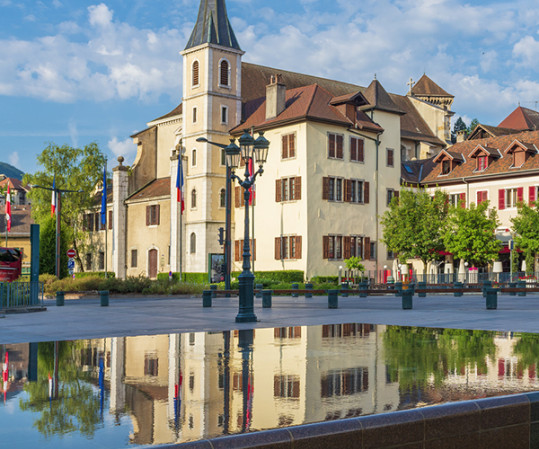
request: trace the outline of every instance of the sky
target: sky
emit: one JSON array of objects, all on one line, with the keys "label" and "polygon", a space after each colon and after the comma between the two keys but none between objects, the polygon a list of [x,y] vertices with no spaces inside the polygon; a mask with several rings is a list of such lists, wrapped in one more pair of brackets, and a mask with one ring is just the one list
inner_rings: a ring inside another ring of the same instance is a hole
[{"label": "sky", "polygon": [[[80,147],[95,141],[115,166],[118,155],[124,156],[128,165],[133,162],[137,149],[129,136],[145,128],[148,122],[174,109],[181,101],[182,72],[180,51],[185,47],[197,17],[199,0],[107,0],[103,1],[57,0],[0,0],[0,160],[30,173],[40,169],[35,157],[50,143]],[[243,61],[349,82],[366,87],[375,76],[388,91],[400,94],[408,92],[408,79],[418,80],[424,73],[456,98],[451,109],[468,124],[474,117],[484,124],[497,125],[519,105],[537,110],[539,99],[539,12],[536,0],[495,1],[419,0],[227,0],[228,15],[244,53]]]}]

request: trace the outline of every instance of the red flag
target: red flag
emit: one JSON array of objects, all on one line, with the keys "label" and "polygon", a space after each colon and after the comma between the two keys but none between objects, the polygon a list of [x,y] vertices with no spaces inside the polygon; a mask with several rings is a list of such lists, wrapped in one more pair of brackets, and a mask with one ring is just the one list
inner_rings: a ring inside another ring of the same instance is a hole
[{"label": "red flag", "polygon": [[[254,169],[254,165],[253,158],[250,158],[249,161],[248,165],[249,177],[251,181],[253,178]],[[250,194],[249,199],[249,205],[252,205],[254,197],[255,197],[255,192],[254,183],[249,190]]]},{"label": "red flag", "polygon": [[184,191],[183,169],[182,165],[181,154],[178,159],[178,167],[176,184],[177,196],[177,200],[180,204],[180,213],[183,214],[185,208],[184,195],[183,189]]},{"label": "red flag", "polygon": [[6,202],[6,208],[5,206],[6,211],[7,231],[10,232],[11,230],[12,219],[11,208],[10,189],[9,182],[8,184]]},{"label": "red flag", "polygon": [[56,210],[56,196],[55,181],[55,177],[54,175],[53,182],[53,186],[51,202],[51,217],[54,217]]}]

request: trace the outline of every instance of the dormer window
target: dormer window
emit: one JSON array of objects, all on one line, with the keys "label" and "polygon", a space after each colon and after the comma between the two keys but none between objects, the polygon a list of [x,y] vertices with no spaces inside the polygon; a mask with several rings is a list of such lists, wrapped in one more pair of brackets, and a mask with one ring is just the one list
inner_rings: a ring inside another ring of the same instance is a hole
[{"label": "dormer window", "polygon": [[475,172],[481,172],[486,170],[493,161],[501,157],[500,152],[495,148],[489,147],[485,145],[477,145],[474,149],[469,155],[470,158],[476,158],[476,163]]},{"label": "dormer window", "polygon": [[451,152],[446,150],[441,150],[438,154],[433,160],[433,162],[440,165],[440,176],[447,175],[451,173],[457,166],[459,164],[465,162],[463,155],[459,153],[455,152]]},{"label": "dormer window", "polygon": [[512,155],[513,158],[511,168],[519,168],[524,165],[524,164],[533,153],[534,155],[537,151],[534,145],[519,141],[515,140],[508,146],[505,152]]},{"label": "dormer window", "polygon": [[451,169],[451,161],[447,159],[442,161],[442,167],[441,174],[445,175],[450,173]]},{"label": "dormer window", "polygon": [[482,155],[477,157],[477,171],[483,171],[487,168],[488,164],[488,158],[486,155]]}]

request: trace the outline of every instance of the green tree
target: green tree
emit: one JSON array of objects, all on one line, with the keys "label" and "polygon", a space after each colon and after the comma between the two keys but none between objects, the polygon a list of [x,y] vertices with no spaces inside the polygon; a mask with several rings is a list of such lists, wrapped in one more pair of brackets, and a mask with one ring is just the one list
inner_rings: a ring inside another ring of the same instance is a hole
[{"label": "green tree", "polygon": [[[50,217],[50,216],[44,220],[40,226],[40,274],[50,274],[55,275],[56,259],[56,218]],[[67,276],[67,233],[64,226],[61,230],[60,243],[60,278]]]},{"label": "green tree", "polygon": [[455,123],[453,129],[453,134],[455,134],[455,135],[460,131],[468,131],[468,127],[467,126],[462,118],[463,117],[458,117],[458,118]]},{"label": "green tree", "polygon": [[473,131],[480,123],[477,118],[474,118],[471,122],[468,128],[468,134],[471,134]]},{"label": "green tree", "polygon": [[356,256],[353,256],[349,258],[344,260],[347,269],[351,272],[353,277],[355,277],[355,270],[359,271],[364,272],[365,268],[364,265],[359,262],[361,262],[361,258]]},{"label": "green tree", "polygon": [[511,219],[513,224],[514,238],[516,246],[524,252],[526,260],[526,269],[529,274],[535,270],[535,261],[539,254],[539,201],[537,201],[534,206],[530,206],[523,203],[519,204],[517,216]]},{"label": "green tree", "polygon": [[[24,176],[23,183],[52,187],[54,176],[56,176],[56,188],[77,191],[82,189],[83,193],[66,193],[61,195],[61,227],[66,230],[66,238],[69,246],[76,248],[78,255],[90,249],[87,245],[87,240],[82,232],[83,212],[93,208],[98,204],[93,193],[97,184],[102,180],[103,169],[105,162],[105,157],[95,142],[80,148],[74,148],[67,145],[59,146],[51,142],[40,154],[37,158],[39,165],[44,169],[32,175],[28,174]],[[51,191],[37,188],[33,188],[29,194],[32,204],[32,216],[37,223],[44,224],[50,216],[51,204]],[[81,271],[84,268],[79,256],[78,261]]]},{"label": "green tree", "polygon": [[424,189],[419,189],[414,191],[410,189],[403,189],[400,193],[399,198],[393,198],[388,211],[383,215],[381,222],[384,228],[382,241],[387,245],[388,249],[397,253],[401,262],[413,258],[418,258],[423,262],[425,271],[427,263],[439,258],[438,251],[443,249],[443,226],[446,220],[447,212],[446,198],[445,194],[438,190],[434,194],[434,198]]},{"label": "green tree", "polygon": [[476,266],[482,266],[495,260],[498,256],[501,244],[496,238],[495,231],[499,223],[496,210],[492,209],[488,210],[489,201],[485,201],[477,206],[473,202],[469,208],[455,207],[451,207],[445,229],[444,236],[444,241],[445,249],[453,254],[456,259],[461,259],[469,262]]}]

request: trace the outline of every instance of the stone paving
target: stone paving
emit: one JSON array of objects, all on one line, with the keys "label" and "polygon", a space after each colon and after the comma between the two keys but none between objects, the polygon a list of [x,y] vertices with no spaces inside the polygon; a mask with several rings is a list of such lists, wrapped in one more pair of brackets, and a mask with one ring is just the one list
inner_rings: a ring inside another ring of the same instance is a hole
[{"label": "stone paving", "polygon": [[539,333],[539,295],[529,295],[525,297],[498,296],[498,310],[487,310],[484,297],[477,295],[469,295],[459,298],[447,295],[434,295],[424,298],[414,297],[414,310],[401,310],[401,298],[389,296],[339,298],[339,309],[327,309],[327,297],[322,296],[311,298],[273,297],[273,308],[262,308],[261,299],[255,299],[255,312],[259,321],[255,323],[235,323],[235,317],[238,311],[238,298],[214,298],[212,308],[203,308],[201,298],[175,297],[111,297],[109,307],[101,307],[99,298],[66,299],[64,307],[57,307],[54,300],[45,300],[46,312],[7,314],[0,320],[0,344],[137,335],[149,335],[175,333],[324,324],[351,323],[390,324],[396,325],[529,332]]}]

